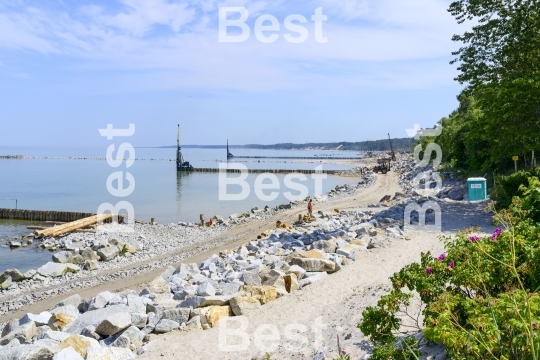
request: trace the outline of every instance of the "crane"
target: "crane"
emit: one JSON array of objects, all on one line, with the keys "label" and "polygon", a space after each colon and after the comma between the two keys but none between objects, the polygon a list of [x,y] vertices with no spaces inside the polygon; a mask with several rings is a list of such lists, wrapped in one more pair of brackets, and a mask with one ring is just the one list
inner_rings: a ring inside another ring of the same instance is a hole
[{"label": "crane", "polygon": [[395,153],[392,146],[391,138],[389,133],[388,132],[388,137],[390,146],[390,150],[392,150],[387,154],[391,156],[391,160],[394,161],[396,161]]}]

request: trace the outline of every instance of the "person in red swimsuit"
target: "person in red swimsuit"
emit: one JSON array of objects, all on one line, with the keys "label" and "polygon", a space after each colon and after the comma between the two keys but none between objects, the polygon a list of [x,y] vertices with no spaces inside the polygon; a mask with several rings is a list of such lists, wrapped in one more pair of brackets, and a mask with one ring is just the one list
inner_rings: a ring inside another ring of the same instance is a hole
[{"label": "person in red swimsuit", "polygon": [[307,206],[309,216],[312,217],[312,200],[310,199]]}]

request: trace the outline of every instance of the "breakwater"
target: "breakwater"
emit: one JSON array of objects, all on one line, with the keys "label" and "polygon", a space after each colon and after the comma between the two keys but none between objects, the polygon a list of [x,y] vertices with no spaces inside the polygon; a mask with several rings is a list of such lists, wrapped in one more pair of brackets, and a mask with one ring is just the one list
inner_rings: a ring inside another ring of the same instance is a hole
[{"label": "breakwater", "polygon": [[326,170],[304,169],[245,169],[229,168],[225,169],[213,168],[193,168],[193,172],[200,172],[217,173],[221,172],[234,173],[240,173],[244,172],[253,173],[273,173],[284,174],[291,173],[314,174],[331,174],[329,175],[339,174],[348,170]]},{"label": "breakwater", "polygon": [[69,222],[78,220],[96,215],[92,213],[59,211],[35,210],[11,209],[6,208],[0,208],[0,219],[26,220],[37,221],[48,221]]},{"label": "breakwater", "polygon": [[281,156],[236,156],[236,155],[231,157],[231,159],[285,159],[308,160],[361,160],[365,158],[355,157],[319,157],[315,156],[311,157],[303,157]]}]

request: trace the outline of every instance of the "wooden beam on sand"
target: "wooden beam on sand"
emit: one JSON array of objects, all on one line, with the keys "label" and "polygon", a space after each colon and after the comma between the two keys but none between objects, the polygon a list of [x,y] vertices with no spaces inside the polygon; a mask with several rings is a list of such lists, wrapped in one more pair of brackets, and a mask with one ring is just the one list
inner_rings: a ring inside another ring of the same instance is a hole
[{"label": "wooden beam on sand", "polygon": [[99,222],[104,222],[112,218],[113,214],[98,214],[100,215],[95,215],[79,220],[57,226],[48,229],[42,230],[37,230],[33,233],[39,237],[54,237],[79,230],[85,227],[96,224]]}]

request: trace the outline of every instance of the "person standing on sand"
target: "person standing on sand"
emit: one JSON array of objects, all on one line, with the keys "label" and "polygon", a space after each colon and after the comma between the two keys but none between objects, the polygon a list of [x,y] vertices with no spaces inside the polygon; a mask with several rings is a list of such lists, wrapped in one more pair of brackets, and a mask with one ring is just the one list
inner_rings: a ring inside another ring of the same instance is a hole
[{"label": "person standing on sand", "polygon": [[312,214],[312,200],[310,199],[307,206],[309,216],[312,217],[313,217]]}]

